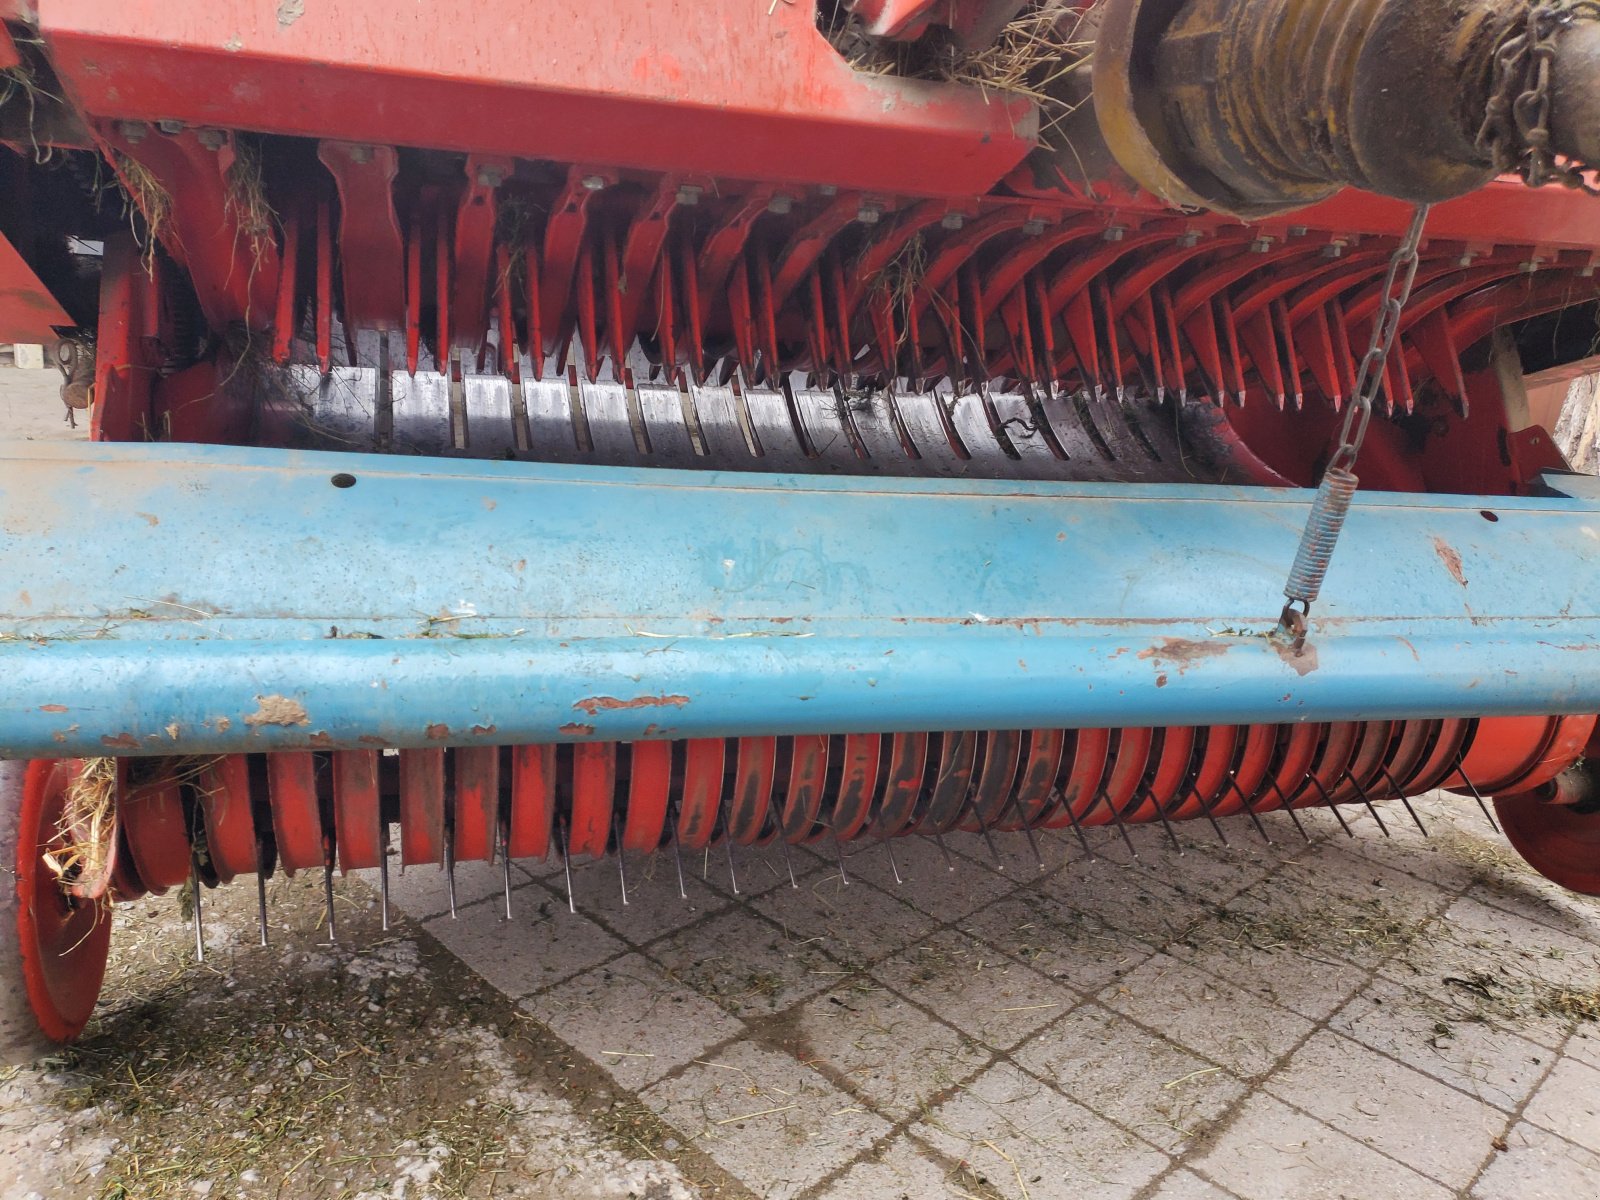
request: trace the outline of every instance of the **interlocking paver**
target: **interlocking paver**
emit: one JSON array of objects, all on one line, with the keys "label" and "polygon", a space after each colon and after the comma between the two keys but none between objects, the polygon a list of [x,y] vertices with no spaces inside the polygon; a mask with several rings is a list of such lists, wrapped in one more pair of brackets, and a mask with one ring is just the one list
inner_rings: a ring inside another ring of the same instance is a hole
[{"label": "interlocking paver", "polygon": [[744,905],[736,905],[698,924],[649,946],[648,954],[677,978],[736,1015],[755,1017],[777,1012],[838,982],[848,971],[825,956],[817,942],[803,934],[790,934],[774,927]]},{"label": "interlocking paver", "polygon": [[905,949],[936,926],[935,919],[863,881],[846,884],[837,873],[823,872],[802,881],[799,888],[777,888],[752,901],[752,907],[771,918],[798,939],[806,939],[841,962],[858,966]]},{"label": "interlocking paver", "polygon": [[487,900],[459,910],[459,920],[444,916],[425,922],[425,927],[449,950],[501,991],[515,998],[570,977],[625,950],[624,944],[581,915],[572,914],[551,900],[536,905],[531,899],[536,888],[515,894],[512,920],[507,921],[499,899]]},{"label": "interlocking paver", "polygon": [[974,913],[959,924],[961,929],[1054,980],[1087,994],[1126,974],[1155,953],[1154,947],[1111,928],[1101,920],[1064,907],[1033,889],[1025,889]]},{"label": "interlocking paver", "polygon": [[1505,1136],[1506,1151],[1496,1155],[1469,1194],[1474,1200],[1576,1200],[1594,1195],[1600,1175],[1600,1155],[1535,1126],[1520,1122]]},{"label": "interlocking paver", "polygon": [[[1556,1064],[1539,1087],[1523,1113],[1526,1120],[1558,1134],[1579,1145],[1600,1147],[1600,1069],[1569,1059]],[[1600,1177],[1596,1177],[1596,1188],[1600,1191]]]},{"label": "interlocking paver", "polygon": [[914,1141],[904,1136],[894,1138],[880,1153],[874,1154],[854,1165],[820,1194],[818,1200],[937,1200],[947,1197],[959,1199],[972,1197],[970,1177],[963,1170],[946,1168]]}]

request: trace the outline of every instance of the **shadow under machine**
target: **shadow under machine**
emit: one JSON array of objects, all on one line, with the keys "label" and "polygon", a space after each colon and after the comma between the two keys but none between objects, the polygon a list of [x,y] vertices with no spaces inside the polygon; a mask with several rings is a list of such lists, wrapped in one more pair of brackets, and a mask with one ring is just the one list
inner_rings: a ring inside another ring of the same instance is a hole
[{"label": "shadow under machine", "polygon": [[115,900],[308,870],[333,871],[472,862],[619,855],[696,852],[715,845],[835,851],[855,839],[1060,834],[1086,847],[1135,823],[1256,824],[1266,811],[1374,809],[1441,787],[1484,805],[1535,869],[1568,888],[1600,894],[1600,796],[1591,764],[1600,699],[1600,482],[1570,470],[1552,436],[1551,388],[1598,368],[1600,7],[1507,0],[858,0],[413,4],[9,0],[0,9],[0,339],[61,342],[70,401],[92,401],[92,441],[0,443],[0,1031],[8,1058],[81,1032],[101,986]]}]

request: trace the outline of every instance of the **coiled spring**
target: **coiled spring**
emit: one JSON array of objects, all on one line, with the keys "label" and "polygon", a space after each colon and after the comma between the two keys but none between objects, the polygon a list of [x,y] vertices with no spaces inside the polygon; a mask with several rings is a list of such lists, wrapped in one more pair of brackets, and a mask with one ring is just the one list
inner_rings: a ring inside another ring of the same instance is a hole
[{"label": "coiled spring", "polygon": [[1326,470],[1315,496],[1284,591],[1291,604],[1298,603],[1307,607],[1317,599],[1328,570],[1333,552],[1349,512],[1358,484],[1358,478],[1348,470],[1335,466]]}]

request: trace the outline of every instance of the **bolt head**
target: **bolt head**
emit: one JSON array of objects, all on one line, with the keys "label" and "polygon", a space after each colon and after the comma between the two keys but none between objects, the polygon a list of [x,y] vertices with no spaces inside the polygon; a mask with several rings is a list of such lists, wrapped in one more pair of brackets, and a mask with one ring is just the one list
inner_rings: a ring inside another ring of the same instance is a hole
[{"label": "bolt head", "polygon": [[[363,144],[356,144],[349,147],[349,157],[354,163],[363,164],[371,162],[373,158],[373,147]],[[481,180],[484,172],[480,170],[479,175]]]},{"label": "bolt head", "polygon": [[118,131],[124,139],[133,144],[139,143],[149,133],[149,126],[143,121],[122,121],[117,124]]},{"label": "bolt head", "polygon": [[[477,169],[476,180],[479,186],[490,188],[498,188],[504,180],[504,173],[500,168],[491,166],[484,166]],[[587,179],[584,184],[587,188]]]},{"label": "bolt head", "polygon": [[876,225],[882,217],[882,209],[874,205],[862,205],[857,214],[857,219],[860,223],[868,225]]},{"label": "bolt head", "polygon": [[1123,241],[1126,231],[1125,227],[1114,225],[1107,228],[1103,234],[1103,240],[1113,243]]},{"label": "bolt head", "polygon": [[779,194],[772,197],[769,201],[767,208],[768,212],[777,215],[785,215],[792,211],[793,205],[793,198],[787,195]]},{"label": "bolt head", "polygon": [[704,189],[697,185],[683,185],[678,188],[676,195],[677,203],[687,206],[698,205]]},{"label": "bolt head", "polygon": [[227,135],[223,130],[212,128],[198,130],[196,137],[199,144],[207,150],[216,151],[221,149],[227,142]]},{"label": "bolt head", "polygon": [[1035,237],[1042,235],[1045,229],[1045,222],[1041,219],[1035,218],[1025,222],[1020,231],[1026,236]]},{"label": "bolt head", "polygon": [[598,191],[603,189],[606,185],[604,178],[598,175],[589,175],[582,178],[581,185],[585,190],[592,191]]},{"label": "bolt head", "polygon": [[941,220],[941,228],[950,231],[960,230],[963,226],[965,221],[964,214],[957,212],[947,212]]},{"label": "bolt head", "polygon": [[157,122],[157,127],[162,134],[173,135],[181,133],[184,129],[184,125],[181,121],[168,119],[164,119]]},{"label": "bolt head", "polygon": [[1184,248],[1191,248],[1199,244],[1201,237],[1200,233],[1196,231],[1188,231],[1177,237],[1177,246]]},{"label": "bolt head", "polygon": [[831,198],[837,195],[838,189],[837,185],[827,184],[823,184],[818,189],[820,195],[825,198]]},{"label": "bolt head", "polygon": [[1275,242],[1273,238],[1265,236],[1256,238],[1251,244],[1250,248],[1253,253],[1262,254],[1269,252]]}]

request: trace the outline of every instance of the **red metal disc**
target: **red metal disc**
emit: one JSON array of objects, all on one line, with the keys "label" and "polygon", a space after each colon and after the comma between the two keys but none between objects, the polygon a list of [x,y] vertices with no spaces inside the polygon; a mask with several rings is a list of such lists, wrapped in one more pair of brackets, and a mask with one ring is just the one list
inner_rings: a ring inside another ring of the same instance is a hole
[{"label": "red metal disc", "polygon": [[926,808],[915,831],[926,834],[942,834],[956,827],[965,808],[976,760],[978,735],[971,731],[954,731],[941,733],[938,760]]},{"label": "red metal disc", "polygon": [[759,841],[766,827],[773,788],[777,754],[777,739],[773,737],[746,737],[738,740],[730,811],[727,816],[727,833],[738,844],[751,845]]},{"label": "red metal disc", "polygon": [[1008,811],[1021,758],[1023,737],[1021,731],[1005,730],[991,730],[980,733],[981,752],[966,817],[960,828],[974,833],[981,827],[995,827],[1003,817],[1014,816]]},{"label": "red metal disc", "polygon": [[1266,781],[1274,764],[1279,742],[1279,726],[1267,724],[1255,724],[1236,729],[1237,760],[1232,770],[1234,786],[1225,787],[1226,795],[1242,810],[1246,805],[1258,812],[1279,809],[1281,805],[1278,795],[1267,786]]},{"label": "red metal disc", "polygon": [[616,742],[582,742],[574,745],[571,826],[569,836],[569,852],[599,858],[605,854],[610,834],[612,810],[616,789]]},{"label": "red metal disc", "polygon": [[1416,793],[1408,790],[1408,780],[1416,773],[1438,736],[1440,724],[1437,720],[1414,719],[1399,722],[1389,748],[1385,769],[1387,773],[1380,772],[1376,786],[1387,796],[1395,796],[1397,787],[1400,794],[1408,798]]},{"label": "red metal disc", "polygon": [[1593,714],[1552,717],[1548,740],[1534,760],[1524,766],[1518,775],[1491,786],[1495,791],[1519,794],[1533,790],[1557,776],[1580,758],[1595,731],[1596,718]]},{"label": "red metal disc", "polygon": [[441,749],[403,749],[399,751],[399,814],[401,829],[401,860],[403,865],[442,864],[444,855],[445,804],[444,771],[445,750]]},{"label": "red metal disc", "polygon": [[257,845],[250,784],[249,759],[241,753],[219,757],[207,764],[195,780],[194,790],[201,812],[211,864],[219,883],[226,883],[238,876],[252,874],[257,870]]},{"label": "red metal disc", "polygon": [[824,735],[800,735],[792,739],[789,777],[781,816],[782,834],[787,841],[794,843],[810,840],[816,835],[822,796],[826,783],[830,739]]},{"label": "red metal disc", "polygon": [[113,898],[118,901],[132,901],[147,895],[149,890],[139,875],[126,839],[126,832],[119,819],[118,840],[118,850],[112,874],[111,888]]},{"label": "red metal disc", "polygon": [[891,739],[890,762],[883,792],[876,803],[871,832],[876,837],[896,836],[906,831],[914,817],[919,799],[923,794],[923,781],[927,763],[929,737],[927,733],[894,734]]},{"label": "red metal disc", "polygon": [[1466,719],[1446,719],[1439,722],[1440,728],[1436,739],[1421,763],[1410,779],[1402,781],[1412,795],[1421,794],[1439,787],[1455,772],[1456,764],[1464,748],[1466,737],[1473,723]]},{"label": "red metal disc", "polygon": [[1056,780],[1059,774],[1068,737],[1066,731],[1058,729],[1033,730],[1028,734],[1026,757],[1016,783],[1015,808],[1020,811],[1022,821],[1014,823],[1017,828],[1038,826],[1051,800]]},{"label": "red metal disc", "polygon": [[508,841],[512,858],[546,858],[550,848],[552,822],[555,804],[556,758],[554,745],[520,745],[513,748],[510,827]]},{"label": "red metal disc", "polygon": [[[287,751],[267,755],[268,789],[279,864],[291,876],[299,869],[321,868],[324,858],[321,821],[315,785],[315,758],[311,752]],[[404,771],[404,759],[402,755],[402,775]]]},{"label": "red metal disc", "polygon": [[1109,774],[1096,796],[1097,803],[1091,805],[1081,820],[1086,825],[1112,824],[1118,815],[1125,814],[1144,777],[1149,763],[1155,732],[1147,727],[1115,730]]},{"label": "red metal disc", "polygon": [[875,795],[882,748],[882,734],[851,734],[844,737],[843,766],[830,824],[833,836],[842,842],[850,840],[858,835],[867,822]]},{"label": "red metal disc", "polygon": [[132,855],[136,871],[148,890],[158,895],[189,880],[191,872],[191,850],[179,786],[169,778],[158,778],[131,787],[120,802],[120,818],[126,843]]},{"label": "red metal disc", "polygon": [[1269,771],[1265,790],[1280,807],[1286,799],[1289,807],[1303,807],[1322,800],[1308,781],[1322,745],[1326,727],[1320,724],[1304,723],[1289,726],[1276,745],[1274,762]]},{"label": "red metal disc", "polygon": [[1196,729],[1189,726],[1169,726],[1157,731],[1158,745],[1152,763],[1141,783],[1143,799],[1136,800],[1136,808],[1127,818],[1134,823],[1158,820],[1158,806],[1161,813],[1168,813],[1181,799],[1183,782],[1188,778],[1194,757]]},{"label": "red metal disc", "polygon": [[[1529,788],[1514,785],[1525,775],[1535,771],[1555,732],[1556,717],[1486,717],[1479,720],[1469,742],[1461,769],[1483,795],[1498,791],[1525,791]],[[1447,786],[1465,790],[1465,784],[1458,778]]]},{"label": "red metal disc", "polygon": [[378,867],[382,858],[384,832],[382,828],[381,795],[378,775],[380,754],[374,750],[337,751],[332,757],[332,788],[339,864],[343,872]]},{"label": "red metal disc", "polygon": [[1494,806],[1499,823],[1507,838],[1526,862],[1546,878],[1571,891],[1590,896],[1600,895],[1600,813],[1581,811],[1570,805],[1552,802],[1542,798],[1549,788],[1539,792],[1494,797]]},{"label": "red metal disc", "polygon": [[[112,910],[108,903],[70,898],[44,858],[45,853],[60,854],[60,825],[71,780],[82,767],[82,760],[33,760],[24,770],[16,821],[15,872],[17,934],[24,988],[39,1030],[52,1041],[67,1042],[80,1034],[90,1018],[103,981],[109,948]],[[6,805],[18,803],[18,798],[9,793],[0,799]],[[187,858],[187,839],[181,836],[181,804],[179,834]]]},{"label": "red metal disc", "polygon": [[661,846],[671,785],[672,744],[666,741],[634,742],[631,747],[631,768],[628,802],[622,837],[624,849],[642,853],[654,851]]},{"label": "red metal disc", "polygon": [[1223,801],[1238,802],[1229,782],[1234,761],[1237,755],[1240,734],[1244,731],[1234,726],[1217,726],[1204,729],[1204,747],[1199,751],[1193,772],[1182,783],[1182,801],[1175,809],[1168,804],[1167,811],[1170,818],[1184,820],[1202,817],[1208,812],[1216,815]]},{"label": "red metal disc", "polygon": [[1334,785],[1324,783],[1335,802],[1340,804],[1359,802],[1363,793],[1368,797],[1383,795],[1384,781],[1381,774],[1396,723],[1388,720],[1355,723],[1355,745],[1347,768]]},{"label": "red metal disc", "polygon": [[1345,773],[1355,753],[1361,730],[1360,723],[1338,722],[1324,725],[1314,761],[1308,773],[1309,777],[1301,780],[1300,794],[1292,797],[1294,807],[1301,807],[1303,803],[1327,803],[1327,797],[1335,797],[1338,788],[1345,785]]},{"label": "red metal disc", "polygon": [[454,823],[452,839],[453,856],[456,862],[489,861],[493,856],[499,805],[500,752],[497,746],[475,746],[452,749],[455,770]]},{"label": "red metal disc", "polygon": [[718,738],[689,739],[684,744],[683,790],[680,801],[678,831],[680,843],[686,849],[699,850],[709,845],[716,831],[718,811],[723,789],[726,748],[724,739]]},{"label": "red metal disc", "polygon": [[1072,732],[1072,743],[1064,755],[1067,766],[1065,777],[1061,783],[1059,803],[1045,821],[1045,827],[1055,829],[1072,825],[1074,815],[1080,819],[1095,799],[1106,776],[1112,741],[1111,731],[1104,729],[1083,729]]}]

